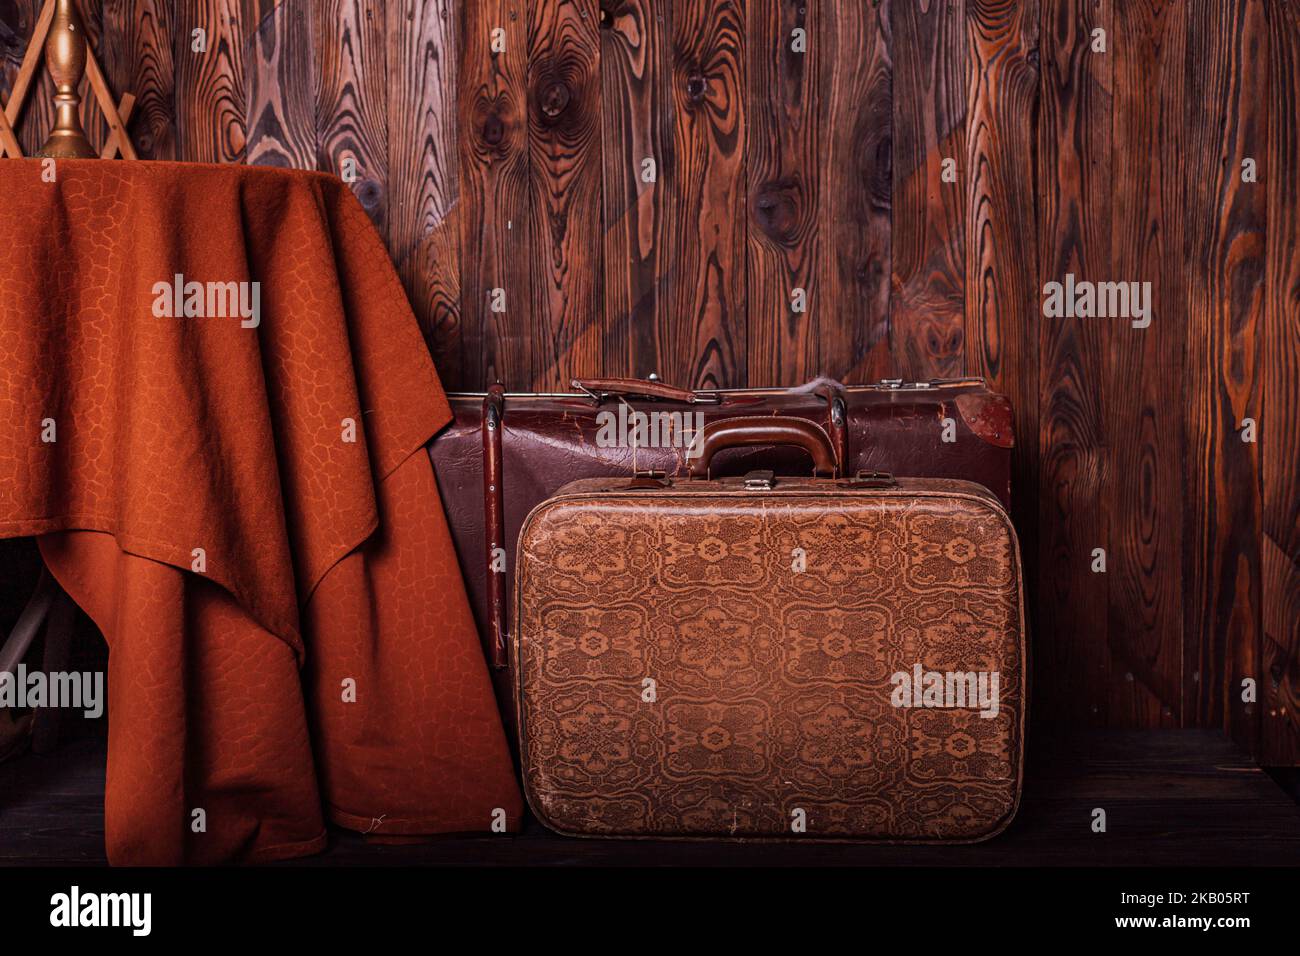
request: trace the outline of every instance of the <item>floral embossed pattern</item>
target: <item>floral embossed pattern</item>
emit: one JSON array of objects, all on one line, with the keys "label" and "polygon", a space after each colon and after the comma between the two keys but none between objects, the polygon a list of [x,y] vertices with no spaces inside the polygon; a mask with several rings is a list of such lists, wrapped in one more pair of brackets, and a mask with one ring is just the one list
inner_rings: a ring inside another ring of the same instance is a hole
[{"label": "floral embossed pattern", "polygon": [[[583,489],[539,508],[520,535],[515,672],[524,778],[532,805],[545,822],[561,831],[594,835],[768,837],[918,841],[979,839],[999,830],[1015,810],[1020,788],[1024,698],[1021,574],[1014,538],[995,500],[973,484],[917,480],[900,492],[736,494],[709,483],[649,494]],[[927,671],[996,671],[999,676],[998,713],[982,717],[979,707],[895,707],[892,677],[917,665]]]}]

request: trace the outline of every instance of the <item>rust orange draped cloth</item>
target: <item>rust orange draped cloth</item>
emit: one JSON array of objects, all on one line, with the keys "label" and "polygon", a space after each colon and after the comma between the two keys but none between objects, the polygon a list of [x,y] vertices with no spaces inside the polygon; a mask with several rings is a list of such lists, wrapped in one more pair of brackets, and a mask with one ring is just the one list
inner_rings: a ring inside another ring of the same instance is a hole
[{"label": "rust orange draped cloth", "polygon": [[35,536],[51,572],[105,633],[110,649],[105,827],[109,860],[119,865],[273,860],[321,849],[325,819],[380,836],[516,828],[522,802],[424,443],[451,417],[442,389],[386,250],[358,202],[338,180],[321,174],[244,167],[62,160],[51,171],[38,160],[5,160],[0,172],[0,536]]}]

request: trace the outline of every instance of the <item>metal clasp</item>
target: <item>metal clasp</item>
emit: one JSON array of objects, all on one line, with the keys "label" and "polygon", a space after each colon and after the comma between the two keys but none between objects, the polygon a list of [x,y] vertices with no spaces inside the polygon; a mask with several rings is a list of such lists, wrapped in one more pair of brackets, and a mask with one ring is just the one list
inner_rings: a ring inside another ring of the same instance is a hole
[{"label": "metal clasp", "polygon": [[747,490],[771,490],[775,482],[774,472],[770,470],[755,470],[746,474],[743,479],[743,487]]}]

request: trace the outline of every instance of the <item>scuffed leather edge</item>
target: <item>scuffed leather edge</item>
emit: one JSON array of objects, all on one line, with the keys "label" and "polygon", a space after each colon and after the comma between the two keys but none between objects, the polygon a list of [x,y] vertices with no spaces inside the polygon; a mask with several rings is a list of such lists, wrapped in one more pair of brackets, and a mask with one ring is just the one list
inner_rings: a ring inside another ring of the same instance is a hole
[{"label": "scuffed leather edge", "polygon": [[954,399],[958,412],[971,432],[984,441],[997,447],[1014,448],[1014,429],[1012,408],[1008,398],[998,393],[983,391],[957,395]]}]

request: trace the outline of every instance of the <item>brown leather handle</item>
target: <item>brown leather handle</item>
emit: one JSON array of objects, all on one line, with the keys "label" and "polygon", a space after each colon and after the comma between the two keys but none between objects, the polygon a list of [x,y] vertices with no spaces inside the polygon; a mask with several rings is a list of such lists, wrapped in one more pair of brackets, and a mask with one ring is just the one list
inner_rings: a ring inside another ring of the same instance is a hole
[{"label": "brown leather handle", "polygon": [[597,403],[611,397],[643,397],[664,399],[692,404],[716,403],[720,400],[715,394],[701,393],[655,381],[631,378],[572,379],[571,387],[589,394]]},{"label": "brown leather handle", "polygon": [[836,453],[829,437],[821,427],[805,419],[772,416],[735,418],[712,422],[705,426],[700,441],[700,456],[690,459],[690,476],[695,477],[707,476],[712,457],[722,449],[741,446],[787,445],[802,447],[813,459],[815,473],[833,475],[837,473]]}]

